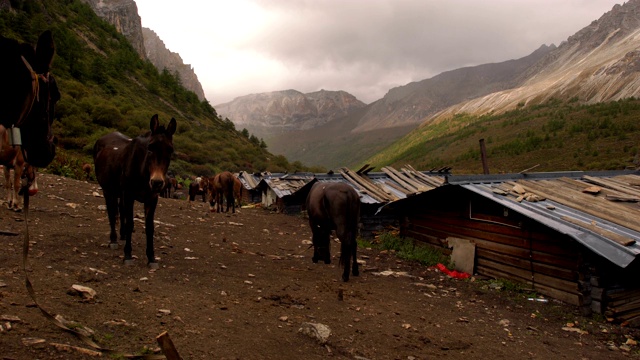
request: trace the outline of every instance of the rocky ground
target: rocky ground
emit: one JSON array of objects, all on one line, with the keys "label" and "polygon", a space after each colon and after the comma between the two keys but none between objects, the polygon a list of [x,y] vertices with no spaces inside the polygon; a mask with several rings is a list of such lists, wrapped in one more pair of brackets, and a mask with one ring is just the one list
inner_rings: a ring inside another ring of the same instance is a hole
[{"label": "rocky ground", "polygon": [[[86,333],[98,346],[116,351],[102,356],[121,359],[130,354],[159,354],[156,336],[167,331],[182,359],[431,359],[443,357],[454,359],[506,359],[521,358],[544,359],[617,359],[638,357],[637,330],[606,323],[601,317],[583,318],[576,308],[553,301],[529,301],[527,294],[505,290],[498,281],[473,277],[468,280],[454,280],[439,271],[396,258],[393,253],[371,249],[360,249],[363,273],[343,284],[337,264],[338,244],[333,244],[333,265],[311,263],[310,233],[306,220],[300,216],[278,214],[259,208],[242,208],[235,215],[211,213],[203,202],[189,204],[187,200],[161,199],[156,218],[156,251],[161,268],[152,271],[146,267],[142,218],[135,222],[133,252],[138,258],[133,266],[122,265],[122,246],[116,250],[108,248],[108,224],[97,184],[44,174],[39,177],[40,192],[32,199],[27,221],[30,240],[29,266],[26,273],[32,282],[38,303],[47,311],[63,320],[69,328]],[[0,208],[0,359],[86,359],[97,355],[91,346],[53,324],[40,312],[26,290],[22,265],[22,244],[25,232],[24,214]],[[314,337],[300,329],[325,330]],[[142,206],[137,203],[135,212],[142,213]]]}]

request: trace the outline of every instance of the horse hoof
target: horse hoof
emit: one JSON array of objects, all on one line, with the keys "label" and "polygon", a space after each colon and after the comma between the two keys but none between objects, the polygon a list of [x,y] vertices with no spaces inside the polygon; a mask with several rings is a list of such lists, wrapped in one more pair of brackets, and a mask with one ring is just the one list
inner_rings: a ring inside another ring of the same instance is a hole
[{"label": "horse hoof", "polygon": [[147,264],[148,268],[151,269],[159,269],[159,264],[156,262],[151,262]]},{"label": "horse hoof", "polygon": [[115,250],[119,249],[117,248],[119,247],[117,242],[113,242],[109,244],[109,248]]},{"label": "horse hoof", "polygon": [[131,266],[135,264],[134,260],[132,259],[125,259],[124,261],[124,265],[129,266]]}]

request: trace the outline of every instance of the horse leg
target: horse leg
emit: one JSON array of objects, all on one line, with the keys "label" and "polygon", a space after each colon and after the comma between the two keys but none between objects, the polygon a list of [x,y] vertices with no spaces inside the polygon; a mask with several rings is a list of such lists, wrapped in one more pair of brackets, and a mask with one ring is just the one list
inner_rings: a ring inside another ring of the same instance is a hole
[{"label": "horse leg", "polygon": [[13,183],[12,198],[12,202],[11,207],[16,211],[20,211],[21,209],[19,202],[19,192],[21,185],[21,179],[23,170],[23,164],[15,163],[14,166],[14,176]]},{"label": "horse leg", "polygon": [[4,178],[5,180],[4,184],[7,192],[7,206],[10,210],[11,209],[12,203],[12,197],[13,195],[12,190],[11,173],[11,169],[7,166],[5,164],[4,169]]},{"label": "horse leg", "polygon": [[342,278],[343,281],[346,282],[349,280],[349,276],[351,269],[351,244],[348,243],[347,239],[343,239],[345,241],[341,240],[341,256],[340,254],[341,259],[340,261],[344,267]]},{"label": "horse leg", "polygon": [[146,253],[148,261],[148,267],[157,269],[159,264],[155,261],[154,248],[154,216],[156,208],[158,201],[158,197],[156,196],[144,203],[145,213],[145,230],[147,243],[146,246]]},{"label": "horse leg", "polygon": [[124,253],[124,259],[125,265],[133,265],[132,254],[132,244],[131,244],[133,228],[133,219],[134,197],[129,195],[125,194],[122,199],[120,216],[121,220],[121,228],[124,222],[124,236],[125,240]]},{"label": "horse leg", "polygon": [[359,266],[357,260],[357,239],[355,235],[354,234],[350,234],[349,238],[351,239],[351,251],[353,264],[352,267],[352,274],[355,276],[359,276]]},{"label": "horse leg", "polygon": [[[118,215],[118,199],[116,195],[107,190],[103,189],[104,196],[106,204],[108,217],[110,228],[110,247],[117,248],[116,219]],[[115,243],[115,247],[113,246]],[[122,228],[121,233],[122,235]]]}]

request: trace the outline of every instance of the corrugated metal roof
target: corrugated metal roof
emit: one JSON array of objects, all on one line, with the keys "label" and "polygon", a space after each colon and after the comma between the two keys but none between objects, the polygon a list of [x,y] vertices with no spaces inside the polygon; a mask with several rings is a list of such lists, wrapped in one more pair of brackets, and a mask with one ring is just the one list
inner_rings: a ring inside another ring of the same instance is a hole
[{"label": "corrugated metal roof", "polygon": [[457,185],[503,205],[508,208],[571,237],[591,250],[623,268],[629,265],[640,252],[640,208],[637,203],[640,199],[640,172],[568,172],[566,173],[548,173],[461,177],[449,176],[449,184]]},{"label": "corrugated metal roof", "polygon": [[239,174],[240,180],[247,189],[255,189],[263,182],[273,190],[279,198],[293,194],[314,178],[322,182],[345,182],[354,187],[359,194],[363,204],[384,204],[411,196],[431,189],[444,183],[447,172],[418,171],[408,165],[399,170],[389,167],[383,168],[383,172],[368,173],[365,167],[355,172],[347,168],[340,168],[339,173],[317,174],[305,173],[283,174],[275,174],[265,173],[253,174],[245,172]]},{"label": "corrugated metal roof", "polygon": [[299,190],[315,178],[314,174],[297,173],[295,174],[285,174],[279,177],[271,176],[263,178],[257,186],[258,187],[263,183],[274,191],[278,198],[282,198],[293,194]]}]

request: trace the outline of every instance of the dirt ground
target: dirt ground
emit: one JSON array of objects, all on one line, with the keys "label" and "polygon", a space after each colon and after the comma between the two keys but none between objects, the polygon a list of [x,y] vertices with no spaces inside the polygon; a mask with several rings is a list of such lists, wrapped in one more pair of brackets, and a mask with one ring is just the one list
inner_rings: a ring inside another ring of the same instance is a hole
[{"label": "dirt ground", "polygon": [[[160,269],[148,270],[144,253],[143,223],[136,221],[133,246],[136,265],[122,265],[122,246],[116,250],[108,248],[108,224],[97,184],[43,174],[39,175],[40,192],[32,200],[28,217],[30,240],[29,274],[39,303],[46,311],[77,323],[69,326],[75,329],[89,328],[97,345],[126,354],[159,353],[156,337],[166,330],[183,359],[431,359],[443,357],[453,359],[613,359],[638,357],[637,330],[606,323],[602,318],[583,318],[576,308],[552,301],[546,303],[527,300],[527,295],[502,289],[489,279],[454,280],[435,269],[399,260],[393,254],[373,249],[360,249],[361,275],[343,284],[337,263],[338,243],[333,243],[333,264],[311,263],[310,231],[304,217],[278,214],[261,208],[241,209],[234,215],[210,213],[205,203],[161,198],[156,217],[156,254],[159,258]],[[70,333],[61,330],[43,316],[27,293],[22,268],[22,243],[25,231],[24,214],[1,208],[0,245],[0,359],[84,359],[93,357],[77,348],[92,349]],[[332,331],[325,343],[299,331],[305,323],[324,324]],[[91,301],[69,292],[73,285],[83,285],[98,292]],[[116,354],[103,354],[108,358],[125,358]],[[136,204],[136,213],[142,213],[142,204]]]}]

